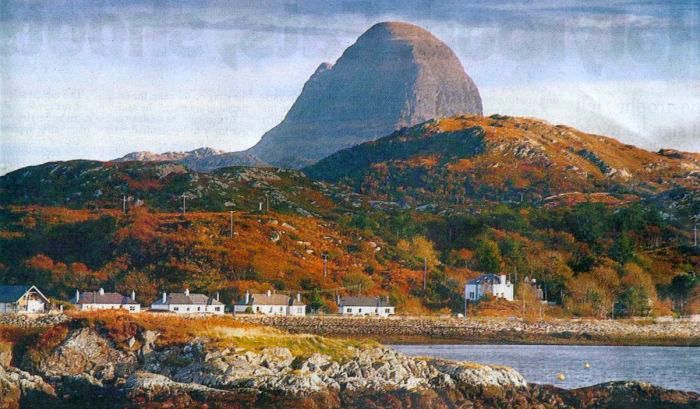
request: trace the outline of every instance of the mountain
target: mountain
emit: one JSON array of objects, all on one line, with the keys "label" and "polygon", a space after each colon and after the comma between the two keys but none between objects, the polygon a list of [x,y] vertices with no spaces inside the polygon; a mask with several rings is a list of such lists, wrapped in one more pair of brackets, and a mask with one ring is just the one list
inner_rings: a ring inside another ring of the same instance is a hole
[{"label": "mountain", "polygon": [[248,151],[268,163],[282,167],[299,167],[310,164],[341,149],[380,137],[400,128],[414,125],[429,119],[468,113],[482,114],[482,105],[479,92],[452,50],[425,29],[406,23],[387,22],[374,25],[343,53],[335,65],[323,62],[305,84],[303,90],[282,122],[263,136],[260,142]]},{"label": "mountain", "polygon": [[204,147],[195,150],[182,152],[167,152],[159,154],[147,151],[133,152],[112,161],[117,162],[136,161],[145,162],[165,162],[167,161],[180,163],[195,171],[206,172],[219,168],[235,166],[266,166],[266,164],[258,158],[251,154],[244,152],[227,152],[218,150],[208,147]]},{"label": "mountain", "polygon": [[375,200],[391,200],[416,205],[435,202],[446,204],[463,204],[473,199],[541,201],[551,196],[572,192],[648,196],[678,187],[697,187],[700,183],[700,154],[663,150],[655,153],[620,143],[612,138],[584,133],[563,125],[554,126],[542,120],[494,115],[490,117],[462,116],[429,121],[411,128],[399,130],[386,137],[338,152],[305,169],[306,174],[318,179],[345,184]]}]

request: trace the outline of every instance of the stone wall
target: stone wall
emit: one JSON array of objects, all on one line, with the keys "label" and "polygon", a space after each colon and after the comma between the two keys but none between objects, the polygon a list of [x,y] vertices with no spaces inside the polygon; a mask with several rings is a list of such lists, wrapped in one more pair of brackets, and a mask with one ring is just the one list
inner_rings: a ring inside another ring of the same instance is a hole
[{"label": "stone wall", "polygon": [[474,319],[452,318],[404,317],[379,318],[369,317],[312,316],[301,317],[246,315],[239,315],[235,319],[245,322],[262,324],[286,330],[293,333],[308,333],[331,336],[367,337],[381,339],[396,339],[417,337],[461,341],[478,341],[483,339],[507,342],[529,339],[564,343],[572,339],[577,341],[634,340],[638,343],[676,342],[684,345],[700,343],[700,323],[687,320],[667,322],[658,322],[623,320],[556,320],[536,322],[527,322],[515,319]]}]

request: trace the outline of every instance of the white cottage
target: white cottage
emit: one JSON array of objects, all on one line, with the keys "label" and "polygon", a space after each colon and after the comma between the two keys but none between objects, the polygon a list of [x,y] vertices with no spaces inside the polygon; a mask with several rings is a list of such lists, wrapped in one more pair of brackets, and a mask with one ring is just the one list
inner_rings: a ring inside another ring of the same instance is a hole
[{"label": "white cottage", "polygon": [[489,295],[498,298],[502,298],[512,302],[514,298],[513,285],[504,274],[499,275],[491,274],[481,274],[478,278],[470,280],[468,282],[465,286],[465,298],[470,301],[479,301],[483,296]]},{"label": "white cottage", "polygon": [[141,312],[141,305],[135,301],[135,293],[133,290],[130,297],[119,293],[113,292],[106,292],[101,287],[98,291],[92,292],[86,292],[80,293],[77,289],[76,291],[74,304],[78,310],[83,311],[112,310],[120,309],[132,312]]},{"label": "white cottage", "polygon": [[19,285],[0,285],[0,313],[41,313],[45,312],[49,301],[35,286]]},{"label": "white cottage", "polygon": [[180,314],[206,313],[215,314],[224,314],[225,305],[219,301],[218,292],[215,297],[210,297],[203,294],[191,293],[188,288],[182,293],[163,293],[161,299],[155,302],[151,306],[151,310],[156,311],[167,311]]},{"label": "white cottage", "polygon": [[388,298],[364,296],[347,296],[343,297],[339,297],[337,301],[341,315],[354,315],[365,316],[369,315],[387,317],[395,314],[395,307],[389,304]]},{"label": "white cottage", "polygon": [[248,312],[269,315],[280,315],[305,316],[306,307],[301,300],[301,295],[299,294],[295,297],[290,297],[283,294],[273,294],[270,290],[263,294],[249,293],[247,290],[244,299],[234,306],[234,313],[244,313]]}]

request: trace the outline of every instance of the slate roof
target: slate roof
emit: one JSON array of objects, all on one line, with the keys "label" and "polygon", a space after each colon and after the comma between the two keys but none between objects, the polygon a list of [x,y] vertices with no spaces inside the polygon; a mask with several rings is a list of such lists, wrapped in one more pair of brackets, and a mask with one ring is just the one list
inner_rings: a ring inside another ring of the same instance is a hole
[{"label": "slate roof", "polygon": [[346,296],[340,298],[340,305],[345,306],[368,307],[391,307],[387,300],[381,297],[359,296]]},{"label": "slate roof", "polygon": [[[274,294],[268,295],[264,293],[260,294],[254,293],[250,294],[250,298],[247,305],[251,305],[255,304],[259,305],[294,306],[304,306],[304,303],[299,301],[295,298],[282,294]],[[241,300],[238,305],[246,305],[245,301]]]},{"label": "slate roof", "polygon": [[48,302],[48,300],[35,286],[23,285],[0,285],[0,302],[7,303],[12,303],[16,302],[26,293],[31,289],[35,289],[40,296],[46,301]]},{"label": "slate roof", "polygon": [[475,279],[470,280],[469,279],[468,284],[476,285],[477,284],[481,285],[486,284],[504,284],[506,283],[501,283],[501,279],[499,275],[493,274],[483,274],[481,275]]},{"label": "slate roof", "polygon": [[166,302],[163,303],[162,297],[152,304],[157,305],[218,305],[223,306],[224,304],[212,297],[207,296],[203,294],[194,293],[190,293],[187,295],[184,293],[169,293],[166,297]]},{"label": "slate roof", "polygon": [[112,292],[104,292],[104,294],[100,294],[99,292],[85,292],[80,294],[80,298],[77,304],[121,304],[138,305],[139,303],[127,296],[118,293]]}]

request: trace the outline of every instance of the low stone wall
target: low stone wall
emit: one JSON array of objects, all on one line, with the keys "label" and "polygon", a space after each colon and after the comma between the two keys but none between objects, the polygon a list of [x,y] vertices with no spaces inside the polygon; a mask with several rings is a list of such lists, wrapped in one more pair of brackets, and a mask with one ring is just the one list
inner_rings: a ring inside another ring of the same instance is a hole
[{"label": "low stone wall", "polygon": [[56,325],[69,320],[69,317],[64,314],[53,313],[35,314],[26,314],[6,313],[4,314],[0,314],[0,325],[5,325],[23,328],[44,327]]},{"label": "low stone wall", "polygon": [[537,322],[527,322],[515,319],[480,319],[413,317],[396,317],[386,318],[364,317],[316,316],[299,317],[248,315],[239,315],[235,318],[243,322],[256,323],[286,330],[293,333],[307,333],[330,336],[366,337],[380,339],[425,338],[461,341],[499,340],[505,342],[527,341],[529,339],[564,343],[568,340],[596,342],[610,340],[618,343],[627,339],[636,343],[674,343],[682,345],[700,345],[700,323],[687,320],[678,320],[670,322],[660,322],[621,320],[556,320]]}]

